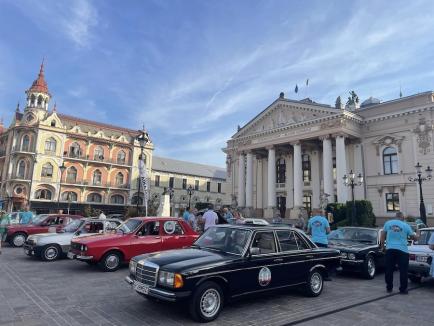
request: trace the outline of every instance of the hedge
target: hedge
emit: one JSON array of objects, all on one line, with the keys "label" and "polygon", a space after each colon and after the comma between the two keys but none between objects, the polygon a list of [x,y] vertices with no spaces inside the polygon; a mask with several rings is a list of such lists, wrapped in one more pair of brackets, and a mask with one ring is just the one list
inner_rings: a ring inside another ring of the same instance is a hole
[{"label": "hedge", "polygon": [[[333,219],[332,228],[343,226],[349,226],[350,224],[352,209],[352,201],[347,201],[346,204],[338,203],[332,203],[327,205],[326,211],[333,214]],[[364,200],[355,200],[355,206],[356,210],[355,219],[353,226],[361,226],[372,227],[376,225],[376,218],[373,212],[372,205],[370,201]]]}]

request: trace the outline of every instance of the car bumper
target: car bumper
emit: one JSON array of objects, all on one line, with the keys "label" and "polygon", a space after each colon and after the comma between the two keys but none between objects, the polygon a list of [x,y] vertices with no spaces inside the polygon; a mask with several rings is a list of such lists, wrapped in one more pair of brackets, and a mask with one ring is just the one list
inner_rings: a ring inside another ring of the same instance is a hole
[{"label": "car bumper", "polygon": [[77,254],[70,251],[67,254],[67,258],[74,260],[85,261],[92,261],[94,258],[94,256],[90,256],[81,254]]},{"label": "car bumper", "polygon": [[[144,294],[137,291],[134,291],[141,295],[146,296],[152,297],[163,301],[174,302],[178,302],[183,301],[190,297],[191,295],[191,291],[186,291],[176,292],[165,289],[162,289],[150,287],[147,294]],[[133,286],[135,281],[129,276],[128,275],[125,279],[125,280],[133,289]]]},{"label": "car bumper", "polygon": [[341,259],[341,266],[344,268],[359,268],[363,266],[364,260],[355,260],[345,259]]},{"label": "car bumper", "polygon": [[423,277],[429,276],[430,269],[430,265],[426,263],[410,261],[409,263],[408,272],[410,274],[421,276],[425,276]]},{"label": "car bumper", "polygon": [[26,254],[34,256],[40,256],[42,248],[38,246],[27,244],[26,243],[23,245],[23,249]]}]

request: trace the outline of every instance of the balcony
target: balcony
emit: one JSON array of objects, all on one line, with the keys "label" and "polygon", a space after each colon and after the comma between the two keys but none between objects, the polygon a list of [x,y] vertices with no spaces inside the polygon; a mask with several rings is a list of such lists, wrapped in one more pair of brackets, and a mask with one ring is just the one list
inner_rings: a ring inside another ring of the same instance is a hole
[{"label": "balcony", "polygon": [[89,187],[106,188],[125,189],[129,189],[131,185],[127,184],[113,184],[109,182],[103,183],[98,183],[90,182],[86,180],[77,180],[67,179],[64,181],[62,181],[62,185],[67,185],[82,186]]},{"label": "balcony", "polygon": [[100,159],[92,158],[88,155],[84,155],[80,153],[78,154],[69,152],[71,153],[64,152],[64,159],[68,159],[75,160],[90,162],[105,164],[114,165],[127,166],[131,166],[131,162],[129,161],[119,161],[114,159],[106,158]]}]

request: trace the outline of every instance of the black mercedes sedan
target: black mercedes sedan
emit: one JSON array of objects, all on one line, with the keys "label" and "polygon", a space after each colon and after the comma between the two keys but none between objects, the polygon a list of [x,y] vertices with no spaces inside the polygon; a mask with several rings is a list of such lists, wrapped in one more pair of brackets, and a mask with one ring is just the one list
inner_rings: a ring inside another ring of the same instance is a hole
[{"label": "black mercedes sedan", "polygon": [[384,253],[380,248],[380,237],[381,229],[362,227],[342,227],[331,232],[328,237],[330,248],[338,249],[341,253],[341,265],[344,270],[348,270],[360,272],[363,277],[369,279],[373,279],[379,267],[384,267]]},{"label": "black mercedes sedan", "polygon": [[323,281],[329,270],[339,265],[339,251],[326,248],[318,248],[302,231],[282,226],[220,225],[211,227],[189,248],[155,253],[137,256],[132,259],[129,267],[130,275],[125,279],[137,293],[151,299],[174,302],[187,301],[193,319],[203,322],[214,320],[220,312],[225,302],[253,294],[258,294],[268,291],[296,286],[303,287],[308,296],[319,296],[323,289]]}]

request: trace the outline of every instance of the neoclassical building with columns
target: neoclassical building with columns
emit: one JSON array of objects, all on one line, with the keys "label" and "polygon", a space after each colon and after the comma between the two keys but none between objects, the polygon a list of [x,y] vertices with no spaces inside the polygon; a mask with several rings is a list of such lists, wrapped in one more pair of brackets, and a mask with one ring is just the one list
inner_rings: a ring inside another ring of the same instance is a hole
[{"label": "neoclassical building with columns", "polygon": [[[419,216],[420,193],[417,184],[408,178],[416,175],[415,165],[419,162],[424,168],[434,165],[433,130],[434,93],[430,91],[383,102],[371,97],[363,102],[344,106],[338,100],[335,106],[316,103],[310,99],[292,100],[285,98],[283,93],[272,103],[233,135],[223,150],[227,156],[227,182],[233,205],[243,208],[246,213],[260,217],[272,217],[278,209],[284,216],[295,217],[301,207],[305,207],[309,210],[320,207],[321,201],[325,198],[330,202],[344,203],[351,198],[351,189],[343,183],[343,177],[353,171],[357,176],[360,172],[364,177],[363,184],[354,188],[355,199],[367,199],[371,202],[379,223],[401,211],[412,216]],[[433,223],[434,181],[427,180],[423,184],[423,196],[425,200],[428,222]]]}]

